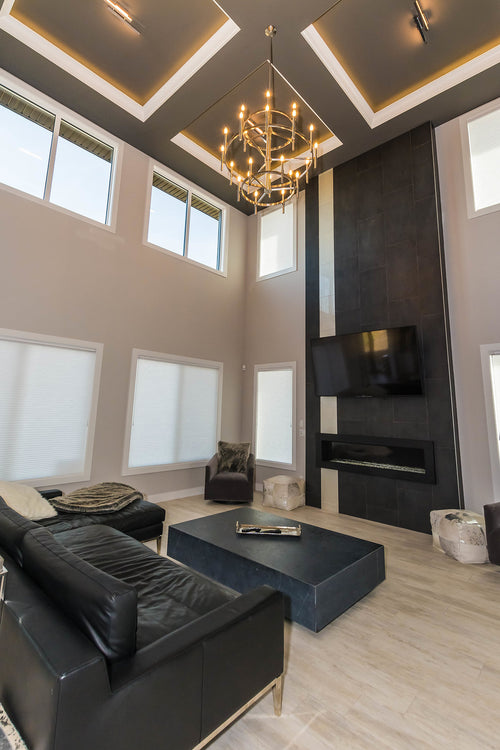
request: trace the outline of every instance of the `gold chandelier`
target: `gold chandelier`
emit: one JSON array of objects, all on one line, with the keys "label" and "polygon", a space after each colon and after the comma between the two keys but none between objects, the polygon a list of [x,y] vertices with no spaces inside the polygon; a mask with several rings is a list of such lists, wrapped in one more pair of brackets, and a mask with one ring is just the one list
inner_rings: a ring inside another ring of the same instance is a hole
[{"label": "gold chandelier", "polygon": [[297,104],[293,102],[290,115],[274,107],[272,41],[277,29],[271,25],[264,30],[270,41],[269,79],[264,109],[249,114],[245,105],[241,105],[238,117],[239,127],[236,133],[230,135],[228,127],[223,128],[224,142],[220,147],[221,157],[221,172],[225,166],[229,174],[230,183],[237,186],[237,199],[243,198],[253,205],[256,213],[258,208],[282,204],[285,211],[285,203],[298,193],[300,180],[305,176],[307,182],[310,168],[316,165],[318,144],[314,140],[314,126],[310,124],[308,137],[297,128],[298,115]]}]

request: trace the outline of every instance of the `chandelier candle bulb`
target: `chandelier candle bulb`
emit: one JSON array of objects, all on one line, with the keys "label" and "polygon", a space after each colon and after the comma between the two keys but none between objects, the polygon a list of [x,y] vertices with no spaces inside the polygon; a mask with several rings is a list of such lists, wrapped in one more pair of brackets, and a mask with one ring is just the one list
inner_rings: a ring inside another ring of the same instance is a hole
[{"label": "chandelier candle bulb", "polygon": [[313,160],[313,164],[315,169],[317,165],[317,155],[318,145],[316,142],[314,145]]},{"label": "chandelier candle bulb", "polygon": [[299,126],[298,105],[295,101],[285,109],[275,108],[274,94],[272,86],[273,72],[272,40],[276,33],[275,26],[269,26],[265,31],[271,45],[269,61],[269,81],[262,108],[252,112],[242,103],[238,112],[238,129],[232,132],[230,127],[223,127],[224,139],[221,149],[221,166],[226,168],[230,184],[237,184],[238,197],[253,205],[255,210],[271,206],[282,206],[299,192],[299,181],[305,176],[308,183],[308,172],[316,162],[318,134],[313,124],[304,133]]},{"label": "chandelier candle bulb", "polygon": [[223,145],[220,146],[221,156],[221,171],[223,170],[224,158],[225,149]]}]

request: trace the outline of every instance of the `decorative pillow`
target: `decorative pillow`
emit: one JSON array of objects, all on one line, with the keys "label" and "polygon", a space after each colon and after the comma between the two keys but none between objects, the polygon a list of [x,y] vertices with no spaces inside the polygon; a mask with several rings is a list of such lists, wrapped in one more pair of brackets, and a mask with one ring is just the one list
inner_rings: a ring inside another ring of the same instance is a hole
[{"label": "decorative pillow", "polygon": [[25,485],[12,482],[0,481],[0,495],[5,501],[8,506],[24,517],[34,521],[51,517],[56,516],[57,512],[50,504],[35,488]]},{"label": "decorative pillow", "polygon": [[240,443],[233,443],[218,441],[218,472],[235,472],[242,473],[246,471],[247,464],[250,451],[250,442]]}]

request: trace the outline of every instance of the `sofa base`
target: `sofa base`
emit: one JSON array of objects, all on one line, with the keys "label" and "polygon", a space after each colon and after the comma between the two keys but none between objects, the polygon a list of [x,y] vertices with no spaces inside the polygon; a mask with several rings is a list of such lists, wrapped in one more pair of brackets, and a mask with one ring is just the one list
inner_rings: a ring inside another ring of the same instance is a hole
[{"label": "sofa base", "polygon": [[273,692],[274,714],[280,717],[282,708],[282,703],[283,673],[260,691],[212,732],[193,748],[193,750],[201,750],[240,716],[272,689]]}]

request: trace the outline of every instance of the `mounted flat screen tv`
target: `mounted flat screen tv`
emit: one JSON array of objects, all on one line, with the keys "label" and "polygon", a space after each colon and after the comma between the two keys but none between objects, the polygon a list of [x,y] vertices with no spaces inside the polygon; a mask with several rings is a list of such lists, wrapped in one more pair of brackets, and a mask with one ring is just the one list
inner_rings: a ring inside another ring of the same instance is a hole
[{"label": "mounted flat screen tv", "polygon": [[423,392],[417,336],[415,325],[311,339],[311,347],[316,396],[362,397],[384,397],[396,395],[419,395]]}]

